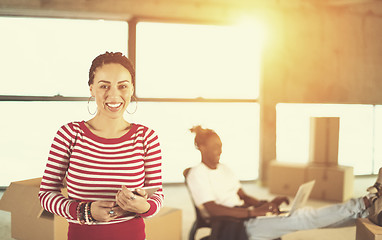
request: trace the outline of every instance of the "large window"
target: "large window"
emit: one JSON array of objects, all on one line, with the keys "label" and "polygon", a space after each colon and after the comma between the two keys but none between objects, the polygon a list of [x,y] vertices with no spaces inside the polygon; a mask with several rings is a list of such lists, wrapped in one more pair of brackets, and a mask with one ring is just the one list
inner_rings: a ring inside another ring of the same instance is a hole
[{"label": "large window", "polygon": [[201,160],[199,152],[195,149],[193,141],[194,135],[188,131],[192,126],[200,124],[204,127],[212,128],[221,136],[223,144],[222,162],[230,166],[242,180],[254,179],[258,177],[259,145],[259,107],[257,101],[259,90],[261,47],[261,39],[255,26],[246,28],[231,26],[220,26],[139,22],[137,26],[137,47],[136,51],[137,83],[136,90],[137,96],[145,102],[141,102],[137,112],[132,118],[137,121],[146,123],[158,131],[161,138],[164,159],[163,163],[164,181],[169,182],[176,182],[183,181],[182,171],[187,167],[198,164]]},{"label": "large window", "polygon": [[194,135],[188,130],[195,125],[201,125],[205,127],[214,129],[220,135],[223,145],[223,152],[221,156],[221,162],[229,165],[242,180],[248,180],[258,178],[259,126],[259,108],[257,103],[205,103],[163,102],[140,102],[136,113],[132,115],[126,116],[127,120],[144,124],[156,130],[159,136],[163,153],[163,180],[166,182],[180,182],[184,181],[182,171],[186,168],[198,164],[201,159],[200,152],[195,149],[194,144]]},{"label": "large window", "polygon": [[31,178],[42,177],[43,172],[48,156],[49,149],[56,132],[60,126],[72,121],[78,121],[91,118],[87,112],[86,102],[62,102],[48,101],[44,102],[38,101],[29,102],[17,101],[2,101],[0,104],[0,110],[2,114],[0,128],[0,160],[1,164],[0,173],[0,186],[7,186],[12,181],[23,180]]},{"label": "large window", "polygon": [[382,105],[377,105],[379,106],[375,106],[374,111],[374,141],[373,148],[374,154],[373,165],[374,173],[378,173],[379,168],[382,167]]},{"label": "large window", "polygon": [[[158,132],[163,151],[163,182],[183,182],[182,170],[200,162],[200,153],[194,148],[193,135],[187,130],[198,124],[213,129],[221,136],[223,143],[223,152],[221,161],[229,165],[242,180],[255,179],[258,175],[259,147],[259,107],[257,102],[260,71],[260,59],[261,45],[256,35],[256,28],[243,29],[243,27],[159,23],[139,22],[136,27],[136,93],[139,100],[136,114],[124,115],[128,121],[147,125]],[[87,99],[89,95],[88,80],[88,72],[92,59],[99,54],[108,51],[121,51],[127,55],[128,37],[128,23],[121,21],[109,21],[2,17],[0,21],[2,36],[0,40],[0,62],[2,69],[0,95],[0,109],[3,113],[0,122],[0,160],[2,164],[0,171],[0,186],[6,186],[12,181],[42,176],[51,142],[57,130],[61,125],[71,121],[87,120],[93,117],[87,113]]]},{"label": "large window", "polygon": [[255,27],[243,29],[242,27],[180,24],[167,24],[142,22],[137,25],[137,79],[137,95],[141,97],[162,98],[195,98],[199,97],[208,98],[239,99],[257,99],[259,91],[261,40]]},{"label": "large window", "polygon": [[[0,17],[0,64],[1,68],[0,85],[0,109],[1,113],[0,128],[0,160],[1,164],[0,173],[0,186],[7,186],[10,182],[35,177],[41,177],[45,166],[50,145],[56,132],[61,125],[70,121],[87,119],[91,117],[87,111],[86,100],[90,95],[87,83],[88,79],[88,72],[92,59],[96,56],[107,51],[120,51],[127,54],[128,26],[126,22],[116,21],[29,18]],[[60,95],[60,102],[54,101],[56,95]]]},{"label": "large window", "polygon": [[378,168],[382,166],[382,154],[379,147],[382,143],[382,108],[379,106],[368,105],[342,104],[278,104],[276,108],[277,114],[277,160],[282,161],[305,163],[309,161],[309,149],[310,117],[340,117],[339,147],[338,160],[340,165],[354,166],[354,173],[358,175],[376,173]]},{"label": "large window", "polygon": [[88,72],[92,59],[96,56],[107,51],[120,51],[127,54],[127,44],[128,32],[127,23],[118,21],[83,20],[30,18],[0,17],[0,30],[1,34],[0,43],[0,58],[1,74],[0,81],[1,85],[0,95],[51,96],[59,94],[65,96],[90,96],[87,84]]}]

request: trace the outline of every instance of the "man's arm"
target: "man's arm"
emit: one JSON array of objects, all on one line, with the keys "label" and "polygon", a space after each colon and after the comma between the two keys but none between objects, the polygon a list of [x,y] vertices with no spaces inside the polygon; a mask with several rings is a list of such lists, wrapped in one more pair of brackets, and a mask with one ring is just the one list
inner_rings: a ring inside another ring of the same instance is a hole
[{"label": "man's arm", "polygon": [[[268,201],[264,200],[259,200],[251,196],[246,194],[242,188],[240,188],[237,193],[241,199],[245,202],[244,206],[251,206],[258,207],[265,203],[268,203]],[[289,204],[289,200],[287,197],[283,196],[277,196],[270,202],[276,204],[278,208],[282,203],[284,203]]]},{"label": "man's arm", "polygon": [[240,198],[241,199],[245,202],[244,206],[249,207],[249,206],[258,207],[265,203],[269,202],[265,200],[259,200],[251,196],[246,194],[242,188],[240,188],[237,193]]}]

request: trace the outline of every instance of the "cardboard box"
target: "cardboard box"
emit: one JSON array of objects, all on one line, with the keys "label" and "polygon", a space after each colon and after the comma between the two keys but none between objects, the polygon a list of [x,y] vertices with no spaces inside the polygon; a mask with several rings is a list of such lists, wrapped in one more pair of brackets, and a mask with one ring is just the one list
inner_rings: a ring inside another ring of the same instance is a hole
[{"label": "cardboard box", "polygon": [[370,221],[369,219],[365,218],[360,218],[356,220],[356,240],[382,240],[382,227],[378,226],[371,222]]},{"label": "cardboard box", "polygon": [[273,194],[294,196],[296,193],[300,185],[311,180],[316,180],[315,185],[311,193],[310,198],[331,201],[335,201],[342,202],[349,199],[353,196],[354,182],[353,167],[343,166],[331,166],[316,164],[301,164],[272,161],[269,166],[268,171],[268,186],[271,194]]},{"label": "cardboard box", "polygon": [[307,181],[316,180],[315,185],[311,193],[311,198],[319,199],[323,200],[336,201],[342,202],[349,199],[353,196],[354,182],[353,167],[343,166],[332,166],[332,167],[316,165],[309,165],[307,169]]},{"label": "cardboard box", "polygon": [[165,207],[163,207],[158,214],[151,218],[145,218],[146,230],[146,240],[182,240],[182,213],[180,209]]},{"label": "cardboard box", "polygon": [[339,117],[312,117],[310,121],[310,138],[309,161],[313,163],[331,165],[338,165],[338,155],[339,133],[339,127],[340,121]]},{"label": "cardboard box", "polygon": [[[41,206],[38,198],[38,194],[41,181],[41,177],[22,181],[12,182],[3,195],[0,201],[0,210],[11,212],[11,234],[12,238],[20,240],[67,240],[67,235],[68,223],[65,218],[52,214],[44,210]],[[147,240],[159,240],[163,239],[170,240],[180,240],[182,230],[181,226],[182,222],[181,210],[167,207],[165,207],[155,216],[145,220],[146,224]],[[65,196],[67,196],[66,187],[62,191]]]},{"label": "cardboard box", "polygon": [[274,194],[287,195],[293,196],[296,194],[299,187],[302,184],[306,181],[306,172],[307,164],[296,164],[273,161],[269,163],[268,172],[268,185],[270,192]]},{"label": "cardboard box", "polygon": [[[3,195],[0,202],[0,210],[8,211],[11,212],[11,237],[20,240],[32,240],[36,239],[43,240],[67,240],[67,226],[68,224],[65,218],[43,211],[38,198],[39,187],[41,182],[41,178],[34,178],[36,179],[23,180],[25,181],[12,182]],[[61,234],[65,231],[65,235]]]}]

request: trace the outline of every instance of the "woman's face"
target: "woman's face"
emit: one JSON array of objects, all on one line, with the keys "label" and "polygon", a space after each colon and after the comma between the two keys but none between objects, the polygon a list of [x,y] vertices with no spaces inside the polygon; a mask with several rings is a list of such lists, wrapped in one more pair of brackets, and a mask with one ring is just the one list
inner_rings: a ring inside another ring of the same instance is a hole
[{"label": "woman's face", "polygon": [[132,82],[132,78],[130,72],[126,68],[121,65],[117,63],[110,63],[97,68],[95,72],[93,84],[90,85],[90,89],[91,95],[95,98],[97,105],[98,113],[96,114],[108,117],[113,118],[113,119],[123,117],[124,112],[131,100],[131,98],[134,92],[134,88]]}]

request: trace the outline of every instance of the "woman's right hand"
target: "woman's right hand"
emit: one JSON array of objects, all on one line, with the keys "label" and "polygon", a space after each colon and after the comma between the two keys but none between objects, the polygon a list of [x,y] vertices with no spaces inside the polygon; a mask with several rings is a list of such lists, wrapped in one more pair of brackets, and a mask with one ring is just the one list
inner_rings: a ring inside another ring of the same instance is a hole
[{"label": "woman's right hand", "polygon": [[119,217],[127,215],[127,212],[122,209],[118,206],[117,206],[116,202],[112,201],[96,201],[91,204],[91,212],[92,216],[96,221],[107,222]]}]

